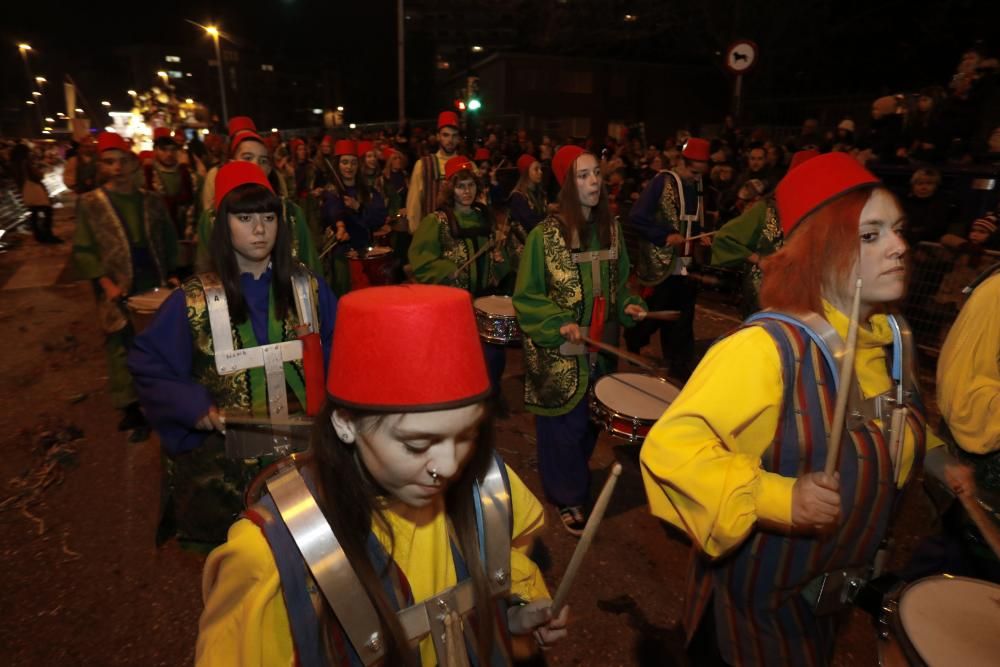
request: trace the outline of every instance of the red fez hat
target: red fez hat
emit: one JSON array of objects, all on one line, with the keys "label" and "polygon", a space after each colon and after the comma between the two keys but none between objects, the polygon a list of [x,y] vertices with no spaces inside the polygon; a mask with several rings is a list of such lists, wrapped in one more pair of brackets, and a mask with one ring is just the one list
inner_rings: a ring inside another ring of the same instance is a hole
[{"label": "red fez hat", "polygon": [[339,140],[335,142],[334,155],[337,157],[348,155],[353,157],[357,155],[356,145],[354,141],[348,140]]},{"label": "red fez hat", "polygon": [[790,163],[789,170],[790,171],[798,166],[811,159],[819,156],[820,154],[817,150],[809,149],[805,150],[797,151],[793,156]]},{"label": "red fez hat", "polygon": [[293,157],[299,146],[306,146],[305,141],[300,138],[293,138],[289,143],[289,150]]},{"label": "red fez hat", "polygon": [[153,151],[141,151],[138,155],[138,159],[144,163],[154,158],[155,154]]},{"label": "red fez hat", "polygon": [[97,148],[98,154],[108,150],[119,150],[128,153],[130,150],[127,144],[121,136],[114,132],[105,131],[99,134],[97,138]]},{"label": "red fez hat", "polygon": [[517,163],[517,167],[520,173],[524,174],[530,169],[531,165],[538,161],[535,157],[529,154],[523,154],[518,158]]},{"label": "red fez hat", "polygon": [[710,159],[710,144],[708,140],[692,137],[687,140],[684,146],[682,152],[683,157],[693,161],[699,161],[708,162]]},{"label": "red fez hat", "polygon": [[[256,141],[266,146],[267,145],[263,138],[255,132],[247,130],[243,130],[232,136],[230,151],[232,156],[234,156],[240,144],[247,140],[251,140]],[[274,150],[269,147],[268,146],[269,151]]]},{"label": "red fez hat", "polygon": [[836,198],[855,190],[876,187],[881,181],[846,153],[837,152],[820,155],[801,164],[789,171],[776,187],[776,197],[779,216],[783,231],[786,236],[805,218]]},{"label": "red fez hat", "polygon": [[491,155],[489,150],[485,148],[481,147],[477,148],[474,154],[473,160],[478,163],[479,162],[490,160]]},{"label": "red fez hat", "polygon": [[173,140],[180,146],[183,146],[187,142],[187,138],[183,130],[175,130],[172,136]]},{"label": "red fez hat", "polygon": [[253,120],[247,116],[238,116],[230,118],[228,125],[228,134],[232,136],[241,131],[246,131],[257,132],[257,129]]},{"label": "red fez hat", "polygon": [[264,138],[264,144],[268,147],[269,151],[273,152],[277,148],[280,143],[280,137],[271,134]]},{"label": "red fez hat", "polygon": [[212,150],[216,150],[222,148],[224,144],[222,137],[216,134],[207,134],[204,139],[203,142],[208,149]]},{"label": "red fez hat", "polygon": [[322,138],[321,145],[326,146],[330,146],[334,144],[334,138],[330,135],[326,135]]},{"label": "red fez hat", "polygon": [[153,141],[155,142],[161,139],[166,138],[170,138],[171,134],[169,128],[163,127],[156,127],[153,131]]},{"label": "red fez hat", "polygon": [[[466,291],[452,287],[417,284],[369,288],[350,292],[339,300],[326,390],[333,402],[349,408],[395,412],[414,412],[450,409],[485,400],[491,391],[470,294]],[[444,350],[446,354],[428,355],[427,350]],[[399,331],[406,331],[405,341],[400,344]]]},{"label": "red fez hat", "polygon": [[445,127],[453,127],[457,129],[459,128],[459,122],[457,114],[451,111],[443,111],[438,115],[437,129],[439,130]]},{"label": "red fez hat", "polygon": [[461,156],[454,156],[447,161],[445,165],[445,180],[450,179],[463,170],[468,170],[475,173],[475,166],[467,157]]},{"label": "red fez hat", "polygon": [[574,162],[585,152],[583,148],[573,145],[568,145],[560,148],[556,153],[552,160],[552,167],[553,173],[560,187],[563,185],[567,175]]},{"label": "red fez hat", "polygon": [[381,159],[386,162],[390,160],[393,154],[399,152],[399,151],[391,146],[385,146],[382,152]]},{"label": "red fez hat", "polygon": [[374,142],[366,140],[362,140],[357,142],[357,157],[362,158],[370,151],[374,151]]},{"label": "red fez hat", "polygon": [[225,196],[236,187],[246,184],[258,184],[274,194],[274,190],[263,171],[256,163],[240,161],[231,161],[222,166],[219,170],[216,177],[214,200],[215,208],[218,211]]}]

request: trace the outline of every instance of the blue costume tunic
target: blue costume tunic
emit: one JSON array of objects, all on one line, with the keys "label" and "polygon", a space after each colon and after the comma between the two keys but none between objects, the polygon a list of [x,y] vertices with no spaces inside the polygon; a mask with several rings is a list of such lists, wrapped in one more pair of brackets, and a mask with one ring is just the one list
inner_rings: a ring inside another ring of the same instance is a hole
[{"label": "blue costume tunic", "polygon": [[[337,221],[343,221],[350,238],[348,243],[350,248],[359,251],[372,246],[372,233],[380,228],[385,224],[388,213],[382,195],[376,191],[370,191],[370,201],[357,212],[349,208],[345,205],[342,197],[336,194],[331,194],[326,197],[322,209],[322,217],[323,227],[334,227]],[[346,196],[360,200],[357,187],[348,185],[345,189]],[[347,252],[345,248],[340,252]]]}]

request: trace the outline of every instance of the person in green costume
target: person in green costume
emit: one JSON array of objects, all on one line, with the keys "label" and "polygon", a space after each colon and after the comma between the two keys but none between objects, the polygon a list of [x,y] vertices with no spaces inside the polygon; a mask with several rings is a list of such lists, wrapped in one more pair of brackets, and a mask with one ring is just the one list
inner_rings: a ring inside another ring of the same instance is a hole
[{"label": "person in green costume", "polygon": [[[283,220],[290,226],[293,258],[304,263],[312,272],[322,275],[322,265],[303,210],[296,202],[285,196],[281,196],[282,212]],[[263,140],[256,132],[243,130],[237,133],[232,140],[231,160],[249,162],[259,165],[273,185],[273,167],[270,152]],[[195,263],[197,273],[212,270],[209,246],[216,214],[213,208],[202,211],[198,224],[198,242]]]},{"label": "person in green costume", "polygon": [[528,234],[519,266],[513,303],[524,338],[525,380],[525,407],[535,415],[539,470],[545,495],[558,507],[564,527],[578,537],[586,524],[590,474],[588,463],[598,435],[597,428],[591,421],[586,393],[597,377],[614,369],[614,359],[592,351],[581,343],[584,335],[616,345],[619,325],[629,327],[645,317],[646,307],[641,297],[629,293],[627,282],[631,267],[620,226],[612,217],[597,157],[574,146],[561,147],[553,159],[553,172],[562,189],[559,196],[560,214],[547,217]]},{"label": "person in green costume", "polygon": [[99,179],[104,185],[80,196],[76,213],[76,227],[73,243],[73,257],[79,276],[92,281],[98,304],[98,318],[104,332],[112,405],[124,413],[117,429],[133,431],[128,438],[132,443],[148,439],[150,428],[141,410],[126,361],[135,333],[124,305],[126,298],[170,283],[176,285],[177,236],[161,196],[137,188],[134,178],[139,166],[137,159],[120,136],[112,132],[105,132],[98,136],[97,144]]}]

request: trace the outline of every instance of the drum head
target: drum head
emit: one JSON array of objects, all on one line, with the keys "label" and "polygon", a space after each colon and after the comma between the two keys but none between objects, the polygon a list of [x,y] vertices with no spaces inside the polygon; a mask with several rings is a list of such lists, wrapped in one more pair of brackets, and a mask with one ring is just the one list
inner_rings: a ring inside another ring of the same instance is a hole
[{"label": "drum head", "polygon": [[474,300],[474,307],[479,310],[495,315],[515,317],[515,312],[511,297],[507,296],[494,296],[481,297]]},{"label": "drum head", "polygon": [[921,579],[904,588],[899,601],[899,619],[906,634],[906,638],[929,667],[984,667],[1000,664],[1000,586],[975,579],[943,575]]},{"label": "drum head", "polygon": [[641,373],[612,373],[599,379],[594,386],[595,397],[602,403],[618,413],[649,421],[657,421],[679,393],[679,389],[662,379]]},{"label": "drum head", "polygon": [[367,250],[367,257],[371,258],[374,257],[379,257],[390,254],[393,250],[391,248],[382,246],[375,246]]}]

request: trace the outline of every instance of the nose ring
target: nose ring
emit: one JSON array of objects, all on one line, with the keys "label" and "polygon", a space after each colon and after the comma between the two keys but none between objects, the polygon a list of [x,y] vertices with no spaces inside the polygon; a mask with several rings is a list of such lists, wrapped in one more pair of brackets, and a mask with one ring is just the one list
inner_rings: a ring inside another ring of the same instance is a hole
[{"label": "nose ring", "polygon": [[436,486],[436,484],[440,483],[440,476],[436,468],[432,468],[427,471],[431,477]]}]

